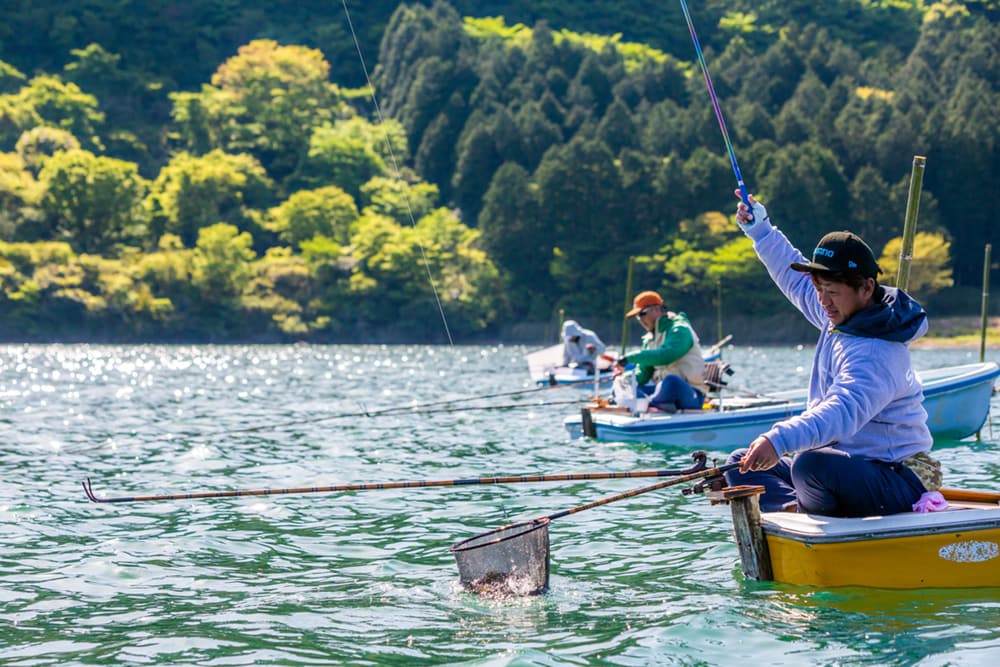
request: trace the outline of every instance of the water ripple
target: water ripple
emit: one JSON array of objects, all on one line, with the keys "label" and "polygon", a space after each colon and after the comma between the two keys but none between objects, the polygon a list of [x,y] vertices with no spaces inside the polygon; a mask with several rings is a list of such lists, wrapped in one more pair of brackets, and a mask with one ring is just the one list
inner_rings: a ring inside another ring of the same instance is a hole
[{"label": "water ripple", "polygon": [[[633,480],[408,489],[95,505],[86,501],[80,483],[89,476],[99,497],[508,475],[690,466],[686,449],[569,441],[560,424],[586,390],[529,391],[522,347],[330,346],[185,346],[13,345],[0,348],[0,433],[0,512],[5,548],[0,557],[0,663],[15,665],[118,664],[403,664],[564,665],[731,664],[737,661],[827,664],[981,663],[1000,649],[1000,604],[995,591],[905,592],[840,589],[828,591],[743,580],[727,510],[667,488],[551,522],[551,587],[543,596],[491,599],[468,594],[459,585],[452,543],[514,521],[543,516],[643,485]],[[741,385],[764,393],[807,382],[810,349],[748,348],[731,353]],[[981,488],[997,487],[996,436],[984,428],[984,439],[937,444],[949,481]],[[919,368],[973,362],[965,351],[914,352]],[[456,407],[491,407],[500,403],[526,406],[509,410],[444,411]],[[991,423],[1000,437],[996,398]]]}]

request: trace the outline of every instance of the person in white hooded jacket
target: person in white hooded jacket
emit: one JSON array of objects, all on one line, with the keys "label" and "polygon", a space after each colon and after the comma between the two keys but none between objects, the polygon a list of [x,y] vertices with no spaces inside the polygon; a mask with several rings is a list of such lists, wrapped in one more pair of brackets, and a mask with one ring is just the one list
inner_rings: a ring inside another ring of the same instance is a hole
[{"label": "person in white hooded jacket", "polygon": [[563,366],[572,367],[585,367],[589,370],[593,370],[596,366],[597,358],[604,353],[606,346],[593,331],[583,328],[574,320],[567,320],[562,324],[563,351]]},{"label": "person in white hooded jacket", "polygon": [[858,235],[848,232],[834,232],[823,236],[808,261],[771,222],[766,209],[751,196],[752,213],[742,201],[735,217],[777,286],[820,332],[810,378],[806,411],[776,423],[746,448],[732,453],[730,462],[740,462],[740,468],[726,473],[728,484],[763,484],[762,511],[789,509],[832,516],[854,517],[909,512],[924,493],[936,491],[941,484],[940,465],[927,454],[933,445],[924,408],[922,386],[912,366],[908,344],[927,333],[926,311],[902,290],[877,284],[878,265],[871,250]]}]

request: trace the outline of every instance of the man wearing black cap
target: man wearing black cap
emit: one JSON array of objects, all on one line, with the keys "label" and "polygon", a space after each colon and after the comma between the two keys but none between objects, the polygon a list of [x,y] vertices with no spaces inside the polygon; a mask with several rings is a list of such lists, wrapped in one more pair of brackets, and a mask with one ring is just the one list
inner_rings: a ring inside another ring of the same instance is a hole
[{"label": "man wearing black cap", "polygon": [[820,331],[810,377],[807,408],[802,414],[779,422],[729,459],[741,462],[740,468],[725,474],[730,484],[761,484],[767,488],[760,501],[763,511],[796,508],[801,511],[832,516],[870,516],[910,511],[923,494],[937,491],[941,484],[940,465],[927,454],[932,444],[924,409],[922,387],[913,369],[907,344],[927,333],[925,310],[902,290],[877,284],[877,276],[881,271],[869,246],[852,232],[832,232],[822,237],[808,261],[770,221],[766,209],[751,196],[752,213],[742,201],[735,216],[741,228],[753,241],[755,251],[782,292]]}]

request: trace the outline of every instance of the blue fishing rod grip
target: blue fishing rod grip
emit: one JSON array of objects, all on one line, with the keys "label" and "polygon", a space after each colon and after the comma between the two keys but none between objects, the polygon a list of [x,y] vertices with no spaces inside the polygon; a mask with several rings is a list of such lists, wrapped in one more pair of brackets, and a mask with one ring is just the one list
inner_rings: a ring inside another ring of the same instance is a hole
[{"label": "blue fishing rod grip", "polygon": [[738,186],[742,200],[747,207],[750,218],[746,224],[751,225],[755,222],[753,212],[753,208],[749,200],[749,194],[744,182],[738,182]]}]

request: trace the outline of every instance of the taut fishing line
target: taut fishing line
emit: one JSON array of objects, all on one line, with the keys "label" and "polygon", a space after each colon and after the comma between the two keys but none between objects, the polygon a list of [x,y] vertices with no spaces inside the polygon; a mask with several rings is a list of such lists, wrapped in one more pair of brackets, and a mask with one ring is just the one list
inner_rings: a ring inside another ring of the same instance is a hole
[{"label": "taut fishing line", "polygon": [[[384,118],[376,94],[351,17],[346,0],[342,0],[347,21],[360,61],[367,85],[371,93],[371,97],[380,127],[383,131],[383,137],[397,181],[402,181],[400,169],[385,126]],[[454,343],[443,308],[437,287],[433,278],[423,243],[415,236],[430,284],[449,343],[454,348]],[[416,225],[408,194],[404,188],[403,194],[411,227]]]},{"label": "taut fishing line", "polygon": [[680,0],[681,7],[696,51],[698,61],[701,69],[710,95],[714,110],[728,153],[741,197],[748,209],[751,221],[753,220],[752,207],[749,201],[749,194],[743,180],[729,136],[723,115],[712,82],[694,26],[685,0]]}]

